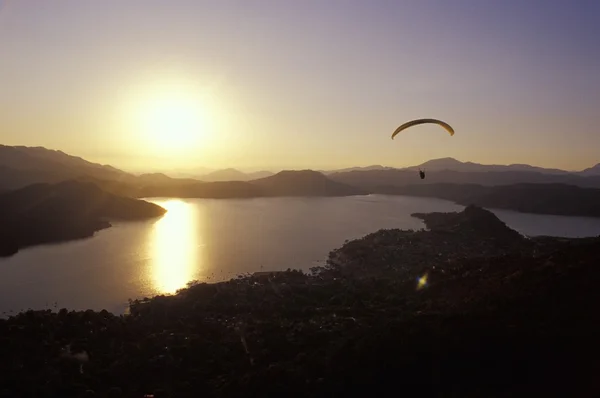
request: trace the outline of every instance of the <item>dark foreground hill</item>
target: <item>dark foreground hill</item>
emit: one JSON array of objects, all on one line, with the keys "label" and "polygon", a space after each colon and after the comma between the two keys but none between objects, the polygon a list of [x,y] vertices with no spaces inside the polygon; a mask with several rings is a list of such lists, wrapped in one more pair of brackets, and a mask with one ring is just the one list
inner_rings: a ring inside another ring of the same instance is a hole
[{"label": "dark foreground hill", "polygon": [[328,264],[308,275],[295,271],[243,277],[219,284],[195,284],[175,295],[132,302],[131,316],[116,316],[106,312],[27,312],[0,322],[0,396],[141,397],[148,393],[158,397],[248,397],[417,396],[558,396],[581,397],[598,396],[600,390],[597,375],[600,370],[600,347],[597,343],[600,315],[596,308],[600,298],[600,239],[527,239],[513,232],[486,210],[470,207],[466,212],[429,216],[430,231],[383,230],[347,244],[331,253]]},{"label": "dark foreground hill", "polygon": [[586,188],[562,184],[519,184],[493,187],[477,185],[441,184],[421,184],[401,187],[389,187],[381,190],[385,193],[439,198],[453,201],[463,205],[473,204],[479,206],[489,208],[506,209],[529,213],[575,216],[600,217],[600,189]]},{"label": "dark foreground hill", "polygon": [[0,195],[0,255],[10,255],[16,253],[19,248],[45,243],[58,242],[91,236],[98,230],[109,227],[108,220],[133,220],[159,216],[165,213],[164,209],[156,205],[143,201],[114,195],[103,191],[92,183],[71,181],[57,184],[36,184]]}]

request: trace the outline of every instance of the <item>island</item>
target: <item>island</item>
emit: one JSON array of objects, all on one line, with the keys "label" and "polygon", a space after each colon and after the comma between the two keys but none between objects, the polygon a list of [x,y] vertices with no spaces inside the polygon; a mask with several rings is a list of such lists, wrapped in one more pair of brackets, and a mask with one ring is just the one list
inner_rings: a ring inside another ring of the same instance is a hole
[{"label": "island", "polygon": [[161,207],[145,201],[119,196],[105,192],[95,184],[76,181],[68,181],[55,184],[43,183],[30,185],[24,188],[8,192],[0,195],[0,256],[14,255],[21,248],[48,243],[56,243],[93,236],[97,231],[110,227],[110,220],[137,220],[162,216],[167,211]]},{"label": "island", "polygon": [[127,397],[159,397],[356,396],[372,396],[374,391],[424,396],[509,396],[513,395],[596,396],[598,389],[596,373],[600,348],[596,341],[600,315],[596,308],[600,298],[600,239],[527,238],[510,229],[492,213],[474,205],[456,213],[414,214],[426,221],[421,230],[384,229],[348,242],[331,252],[325,265],[309,271],[262,272],[212,284],[194,282],[174,295],[132,300],[128,316],[101,311],[27,311],[0,321],[0,396]]}]

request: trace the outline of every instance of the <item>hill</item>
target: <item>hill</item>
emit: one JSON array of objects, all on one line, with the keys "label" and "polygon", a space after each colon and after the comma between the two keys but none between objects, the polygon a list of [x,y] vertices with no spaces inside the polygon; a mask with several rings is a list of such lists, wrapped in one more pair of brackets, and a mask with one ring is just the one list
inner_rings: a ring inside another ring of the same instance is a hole
[{"label": "hill", "polygon": [[579,174],[586,176],[600,176],[600,163],[592,167],[584,170]]},{"label": "hill", "polygon": [[92,236],[98,230],[109,227],[108,220],[135,220],[160,216],[166,212],[163,208],[147,202],[106,193],[94,184],[74,181],[69,181],[56,184],[34,184],[18,190],[8,192],[0,195],[0,254],[5,255],[12,255],[21,248],[38,244],[57,242]]},{"label": "hill", "polygon": [[321,173],[309,170],[301,171],[282,171],[272,176],[251,181],[252,184],[261,188],[265,196],[345,196],[365,194],[366,191],[341,183],[333,181],[328,178]]},{"label": "hill", "polygon": [[465,238],[493,242],[494,246],[498,247],[498,243],[503,242],[510,244],[522,244],[525,242],[522,236],[517,232],[511,229],[491,212],[474,205],[468,205],[462,212],[446,213],[435,212],[431,213],[414,213],[412,216],[423,220],[430,231],[442,231],[451,232]]},{"label": "hill", "polygon": [[[10,396],[154,396],[186,397],[201,394],[210,397],[293,397],[372,396],[375,387],[396,397],[398,391],[416,391],[423,396],[597,396],[600,392],[597,380],[599,345],[595,343],[600,314],[596,309],[600,296],[600,239],[523,239],[505,226],[490,212],[472,207],[463,212],[431,215],[431,231],[380,230],[332,251],[325,267],[315,267],[310,274],[294,271],[244,276],[218,284],[194,283],[174,295],[131,301],[131,316],[117,316],[107,312],[29,311],[0,322],[1,349],[0,384]],[[77,361],[70,353],[85,353],[86,361]]]},{"label": "hill", "polygon": [[7,189],[14,189],[41,182],[54,183],[83,176],[90,176],[96,178],[110,180],[130,180],[133,176],[113,167],[89,162],[79,157],[69,155],[61,151],[52,150],[40,147],[8,146],[0,145],[0,187]]},{"label": "hill", "polygon": [[503,186],[489,187],[472,184],[420,184],[401,187],[391,187],[381,190],[389,194],[396,194],[413,196],[434,197],[449,200],[464,205],[473,204],[487,208],[506,209],[529,213],[593,217],[600,217],[600,189],[584,188],[563,184],[518,184]]}]

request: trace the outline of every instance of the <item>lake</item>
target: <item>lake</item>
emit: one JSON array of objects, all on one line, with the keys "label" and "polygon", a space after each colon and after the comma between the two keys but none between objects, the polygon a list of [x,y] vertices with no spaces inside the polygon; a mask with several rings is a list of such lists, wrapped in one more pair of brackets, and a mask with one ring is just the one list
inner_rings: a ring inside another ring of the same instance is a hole
[{"label": "lake", "polygon": [[[0,314],[29,309],[104,309],[121,314],[127,307],[128,299],[174,292],[192,280],[212,282],[231,278],[243,273],[292,268],[307,270],[311,267],[323,263],[330,251],[342,245],[344,241],[360,237],[383,228],[419,229],[424,227],[422,221],[409,216],[413,212],[460,211],[463,207],[444,200],[399,196],[370,195],[338,198],[184,199],[147,199],[168,209],[168,213],[161,218],[142,222],[114,223],[112,228],[101,231],[91,238],[60,244],[29,248],[8,259],[0,259]],[[500,210],[492,210],[509,226],[526,235],[579,236],[600,236],[600,219],[526,214]]]}]

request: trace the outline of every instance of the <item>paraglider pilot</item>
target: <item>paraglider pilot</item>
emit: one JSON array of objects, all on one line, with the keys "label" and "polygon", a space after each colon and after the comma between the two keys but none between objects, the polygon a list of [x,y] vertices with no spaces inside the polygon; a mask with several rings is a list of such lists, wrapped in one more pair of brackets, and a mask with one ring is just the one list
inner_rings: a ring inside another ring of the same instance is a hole
[{"label": "paraglider pilot", "polygon": [[419,169],[419,174],[421,179],[424,179],[425,177],[425,172],[423,170]]}]

